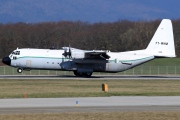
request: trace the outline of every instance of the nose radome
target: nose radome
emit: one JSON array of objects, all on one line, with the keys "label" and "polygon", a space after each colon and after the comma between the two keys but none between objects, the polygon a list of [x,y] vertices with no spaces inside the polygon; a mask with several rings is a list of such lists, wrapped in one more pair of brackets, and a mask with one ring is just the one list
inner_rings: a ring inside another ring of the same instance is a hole
[{"label": "nose radome", "polygon": [[8,57],[4,57],[2,60],[3,63],[10,66],[11,62],[11,59]]}]

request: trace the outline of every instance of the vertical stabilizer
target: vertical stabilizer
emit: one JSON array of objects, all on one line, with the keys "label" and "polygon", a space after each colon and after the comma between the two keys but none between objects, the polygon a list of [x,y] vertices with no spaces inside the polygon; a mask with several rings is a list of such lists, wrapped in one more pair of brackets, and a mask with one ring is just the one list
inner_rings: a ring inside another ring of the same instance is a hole
[{"label": "vertical stabilizer", "polygon": [[171,20],[167,19],[163,19],[155,33],[147,48],[146,47],[146,52],[149,54],[151,54],[155,56],[156,57],[176,57],[175,53],[174,40],[172,24]]}]

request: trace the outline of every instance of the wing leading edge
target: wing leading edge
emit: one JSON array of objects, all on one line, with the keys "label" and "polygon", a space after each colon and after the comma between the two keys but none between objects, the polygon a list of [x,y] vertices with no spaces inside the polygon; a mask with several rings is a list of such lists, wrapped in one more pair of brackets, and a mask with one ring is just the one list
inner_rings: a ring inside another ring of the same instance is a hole
[{"label": "wing leading edge", "polygon": [[[89,51],[74,48],[68,47],[63,47],[63,48],[65,51],[66,53],[68,49],[68,54],[71,55],[70,58],[75,59],[103,59],[105,60],[110,58],[110,57],[107,53],[110,51],[108,50],[87,50]],[[63,55],[65,54],[64,52]]]},{"label": "wing leading edge", "polygon": [[102,50],[98,51],[92,50],[94,51],[85,51],[85,58],[90,59],[109,59],[110,57],[107,53],[110,51],[100,51]]}]

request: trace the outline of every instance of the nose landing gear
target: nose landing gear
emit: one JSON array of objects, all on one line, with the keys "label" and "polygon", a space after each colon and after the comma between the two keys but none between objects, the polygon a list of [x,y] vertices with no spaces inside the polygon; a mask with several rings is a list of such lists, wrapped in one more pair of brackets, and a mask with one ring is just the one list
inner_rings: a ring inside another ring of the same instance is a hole
[{"label": "nose landing gear", "polygon": [[18,68],[17,71],[18,73],[22,73],[23,69],[22,68]]}]

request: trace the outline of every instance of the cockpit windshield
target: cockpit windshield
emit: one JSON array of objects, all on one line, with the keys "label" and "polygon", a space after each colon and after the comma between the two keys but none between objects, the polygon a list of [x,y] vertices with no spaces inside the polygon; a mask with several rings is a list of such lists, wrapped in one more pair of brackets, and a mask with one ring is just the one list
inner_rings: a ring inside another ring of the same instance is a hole
[{"label": "cockpit windshield", "polygon": [[14,51],[10,54],[15,55],[20,55],[20,51]]},{"label": "cockpit windshield", "polygon": [[16,60],[18,55],[20,55],[20,51],[13,51],[9,56],[10,58]]}]

